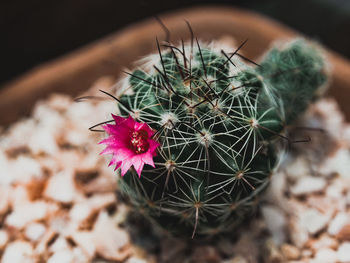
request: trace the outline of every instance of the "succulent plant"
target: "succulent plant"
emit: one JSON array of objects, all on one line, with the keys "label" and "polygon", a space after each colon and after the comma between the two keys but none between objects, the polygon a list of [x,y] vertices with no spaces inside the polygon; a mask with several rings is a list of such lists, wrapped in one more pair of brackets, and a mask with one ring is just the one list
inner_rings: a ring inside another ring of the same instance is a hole
[{"label": "succulent plant", "polygon": [[[147,157],[152,156],[154,163],[135,159],[134,168],[128,169],[133,162],[128,163],[119,180],[119,190],[126,195],[137,210],[153,222],[176,235],[188,236],[201,235],[210,235],[233,229],[252,214],[258,197],[268,184],[279,157],[281,139],[292,142],[284,133],[285,127],[291,124],[306,108],[310,102],[316,98],[326,81],[325,64],[317,48],[300,39],[286,44],[282,49],[274,48],[266,54],[260,65],[243,56],[240,50],[244,42],[230,54],[222,50],[218,44],[199,44],[198,40],[178,46],[173,46],[168,43],[161,48],[157,40],[158,52],[141,60],[139,67],[128,75],[123,81],[124,85],[123,94],[117,99],[122,117],[115,117],[116,125],[105,125],[105,130],[111,134],[123,120],[138,123],[135,128],[147,123],[148,133],[136,129],[126,137],[132,140],[130,147],[142,147],[134,149],[135,156],[146,151],[143,147],[153,141],[160,143],[155,154],[154,146]],[[110,142],[118,140],[119,132],[101,142],[107,144],[106,153],[113,153]],[[111,163],[123,168],[122,158],[115,152]]]}]

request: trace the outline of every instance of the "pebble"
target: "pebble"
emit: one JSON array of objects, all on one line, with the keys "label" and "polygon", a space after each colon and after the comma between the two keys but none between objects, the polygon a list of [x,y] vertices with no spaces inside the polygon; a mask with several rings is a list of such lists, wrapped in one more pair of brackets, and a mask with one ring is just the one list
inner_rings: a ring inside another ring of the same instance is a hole
[{"label": "pebble", "polygon": [[2,257],[1,263],[33,263],[37,262],[37,261],[34,256],[33,248],[31,244],[27,242],[21,241],[16,241],[7,245],[7,246]]},{"label": "pebble", "polygon": [[288,170],[286,171],[289,178],[296,180],[310,173],[310,169],[309,165],[305,159],[301,157],[297,158],[292,162],[292,163],[288,165]]},{"label": "pebble", "polygon": [[12,179],[12,183],[26,183],[30,182],[33,178],[39,178],[43,175],[42,170],[40,165],[38,161],[31,157],[25,156],[20,156],[17,158],[8,163],[10,163],[11,164],[10,169],[10,176]]},{"label": "pebble", "polygon": [[110,260],[123,261],[130,253],[129,249],[125,249],[130,243],[129,235],[123,230],[117,227],[112,219],[108,217],[108,215],[105,211],[100,212],[96,221],[94,225],[93,232],[93,241],[96,248],[96,252],[104,258]]},{"label": "pebble", "polygon": [[74,263],[74,255],[72,251],[68,249],[64,250],[61,250],[54,253],[53,254],[48,260],[47,263]]},{"label": "pebble", "polygon": [[333,250],[328,248],[322,248],[316,252],[315,259],[314,257],[315,262],[322,263],[335,263],[337,260],[337,255],[336,251]]},{"label": "pebble", "polygon": [[192,252],[191,262],[196,263],[206,262],[211,263],[218,263],[221,261],[221,257],[217,250],[214,247],[207,245],[203,246],[196,246],[194,249],[193,254]]},{"label": "pebble", "polygon": [[96,249],[93,239],[93,235],[92,232],[88,231],[79,231],[72,234],[71,237],[74,241],[85,253],[90,258],[91,258],[95,255]]},{"label": "pebble", "polygon": [[301,254],[299,249],[296,247],[292,245],[284,243],[281,247],[281,251],[285,258],[289,260],[295,260],[299,259]]},{"label": "pebble", "polygon": [[2,250],[6,245],[9,239],[8,233],[6,231],[2,230],[0,230],[0,250]]},{"label": "pebble", "polygon": [[333,199],[339,199],[343,198],[343,194],[342,193],[343,189],[344,188],[337,184],[333,184],[329,186],[328,185],[326,192],[327,197],[329,197]]},{"label": "pebble", "polygon": [[143,259],[135,257],[131,257],[125,262],[128,263],[149,263],[144,259]]},{"label": "pebble", "polygon": [[[185,242],[181,242],[181,240],[172,238],[167,238],[167,239],[161,241],[161,250],[162,252],[159,257],[161,262],[170,262],[179,261],[181,257],[180,255],[184,255],[184,253],[183,253],[186,249],[186,244]],[[230,248],[232,252],[232,244]]]},{"label": "pebble", "polygon": [[321,249],[326,248],[337,249],[339,243],[338,242],[335,238],[330,236],[326,233],[323,233],[318,237],[312,240],[310,240],[309,245],[311,247],[313,251],[317,251]]},{"label": "pebble", "polygon": [[283,256],[281,252],[272,240],[267,240],[265,244],[265,250],[263,254],[265,261],[266,262],[282,263],[283,261]]},{"label": "pebble", "polygon": [[235,256],[234,258],[222,261],[222,263],[249,263],[245,258],[239,255]]},{"label": "pebble", "polygon": [[17,185],[13,187],[12,188],[9,195],[9,204],[12,208],[13,209],[17,207],[23,206],[25,204],[30,203],[30,197],[26,187],[23,185]]},{"label": "pebble", "polygon": [[54,241],[49,247],[49,251],[55,253],[61,251],[66,251],[70,250],[70,245],[65,237],[61,236],[58,236]]},{"label": "pebble", "polygon": [[315,209],[310,209],[301,213],[300,217],[299,215],[300,224],[312,235],[317,233],[324,228],[325,228],[329,219],[328,217],[322,214]]},{"label": "pebble", "polygon": [[35,242],[36,241],[37,241],[42,237],[46,230],[46,226],[41,223],[30,223],[30,224],[26,226],[25,232],[25,236],[30,240]]},{"label": "pebble", "polygon": [[339,212],[330,223],[328,227],[328,232],[329,234],[334,236],[337,235],[346,224],[350,223],[350,218],[349,214],[343,212]]},{"label": "pebble", "polygon": [[283,207],[285,200],[284,192],[285,192],[287,182],[286,178],[286,174],[281,172],[278,172],[272,176],[272,180],[271,180],[269,188],[267,190],[265,198],[268,200],[273,200],[273,202],[276,202],[279,206]]},{"label": "pebble", "polygon": [[276,244],[276,245],[280,245],[285,242],[286,238],[285,230],[286,224],[286,219],[284,214],[281,210],[274,206],[268,205],[266,205],[262,207],[262,214],[264,218],[267,228],[272,236],[273,239]]},{"label": "pebble", "polygon": [[341,244],[338,249],[337,254],[338,261],[346,263],[349,263],[350,261],[350,242],[345,242]]},{"label": "pebble", "polygon": [[323,178],[319,177],[307,176],[306,176],[299,179],[294,186],[291,187],[291,193],[296,196],[308,194],[321,191],[325,188],[326,184],[326,180]]},{"label": "pebble", "polygon": [[46,216],[48,211],[48,207],[46,202],[42,201],[36,201],[34,202],[16,206],[14,211],[9,215],[7,217],[5,222],[8,225],[19,229],[25,227],[28,223],[44,219]]},{"label": "pebble", "polygon": [[33,135],[29,137],[28,143],[28,147],[29,147],[32,153],[37,155],[41,154],[56,155],[59,150],[53,133],[44,128],[43,127],[42,129],[38,129]]},{"label": "pebble", "polygon": [[91,262],[92,260],[92,258],[87,255],[80,247],[74,247],[72,251],[73,252],[73,256],[74,258],[73,263],[82,263]]},{"label": "pebble", "polygon": [[348,149],[346,148],[339,148],[337,152],[332,156],[320,167],[320,171],[325,174],[330,173],[337,173],[342,178],[347,179],[345,180],[350,180],[350,154]]},{"label": "pebble", "polygon": [[73,179],[73,171],[67,169],[50,177],[48,181],[47,185],[44,191],[44,196],[58,202],[67,203],[71,203],[74,199],[76,195],[77,190],[76,190]]},{"label": "pebble", "polygon": [[309,236],[307,231],[304,227],[299,224],[298,220],[294,217],[292,217],[288,224],[289,228],[290,237],[294,245],[298,247],[298,248],[302,248],[304,245],[308,240]]},{"label": "pebble", "polygon": [[[99,150],[96,146],[97,136],[87,133],[86,129],[93,124],[104,120],[115,104],[114,102],[72,103],[72,99],[58,95],[46,103],[37,105],[33,118],[10,126],[10,136],[0,135],[0,148],[6,150],[0,154],[0,219],[5,223],[0,230],[0,263],[37,262],[36,254],[47,263],[75,263],[117,261],[132,263],[156,262],[161,257],[145,251],[143,255],[138,255],[126,231],[117,225],[124,222],[128,209],[126,205],[118,203],[117,212],[111,216],[104,210],[117,202],[115,193],[116,181],[113,171],[94,152]],[[348,217],[350,201],[349,178],[349,147],[343,144],[321,165],[312,162],[304,153],[273,177],[270,188],[270,195],[265,195],[267,205],[262,206],[262,218],[253,219],[249,227],[244,226],[234,233],[235,237],[210,245],[197,244],[189,249],[186,242],[170,243],[166,246],[160,246],[161,253],[166,256],[184,263],[183,257],[195,259],[199,262],[257,263],[263,256],[259,249],[263,243],[266,247],[268,262],[292,262],[297,263],[350,262],[349,256],[350,246],[350,225],[344,218]],[[28,183],[44,176],[43,187],[43,195],[28,194]],[[21,153],[10,157],[11,148],[22,147],[29,143],[29,152]],[[337,125],[341,125],[340,114],[333,110],[328,118],[337,120]],[[326,176],[322,177],[310,176],[311,168]],[[89,227],[83,227],[85,220],[89,221]],[[221,262],[223,255],[231,258]],[[23,143],[23,133],[29,139]],[[295,185],[288,189],[288,181]],[[339,141],[340,131],[337,127],[337,137]],[[87,177],[81,177],[82,171],[86,173]],[[168,243],[162,236],[162,244]],[[24,237],[32,242],[23,241]],[[285,243],[290,236],[289,244]],[[71,133],[66,133],[67,127]],[[63,144],[69,146],[60,148]],[[24,173],[22,167],[27,167]],[[324,123],[322,119],[317,123]]]}]

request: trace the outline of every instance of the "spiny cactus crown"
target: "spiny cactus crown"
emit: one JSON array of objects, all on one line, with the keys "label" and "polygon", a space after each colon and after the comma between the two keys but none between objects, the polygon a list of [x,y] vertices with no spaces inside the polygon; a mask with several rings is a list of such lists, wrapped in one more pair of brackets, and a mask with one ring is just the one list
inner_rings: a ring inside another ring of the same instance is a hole
[{"label": "spiny cactus crown", "polygon": [[298,39],[281,49],[272,49],[260,65],[253,65],[252,61],[243,56],[240,51],[242,45],[231,53],[226,53],[215,44],[205,45],[195,41],[177,46],[167,45],[162,52],[158,43],[159,54],[150,56],[143,60],[139,68],[130,73],[124,81],[131,92],[125,92],[120,98],[120,110],[123,117],[130,115],[137,121],[147,123],[155,132],[154,137],[160,144],[157,156],[154,157],[156,167],[144,166],[140,180],[135,171],[131,169],[119,181],[119,189],[127,195],[140,212],[164,228],[178,235],[213,234],[230,229],[238,224],[251,212],[258,194],[266,187],[277,159],[276,141],[282,137],[281,133],[286,125],[290,124],[307,106],[326,79],[323,60],[314,47]]}]

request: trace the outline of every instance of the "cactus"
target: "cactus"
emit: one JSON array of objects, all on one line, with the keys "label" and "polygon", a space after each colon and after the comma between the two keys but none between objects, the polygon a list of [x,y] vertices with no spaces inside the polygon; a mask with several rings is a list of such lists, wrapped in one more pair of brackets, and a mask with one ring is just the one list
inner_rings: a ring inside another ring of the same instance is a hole
[{"label": "cactus", "polygon": [[137,121],[146,123],[155,131],[152,137],[161,144],[154,159],[155,167],[144,166],[140,179],[134,169],[129,169],[125,176],[119,178],[119,190],[124,193],[139,212],[159,226],[178,236],[211,235],[232,229],[253,213],[257,198],[266,187],[279,158],[279,142],[284,139],[292,143],[284,134],[285,127],[293,122],[317,96],[326,80],[325,65],[321,56],[315,47],[302,40],[293,41],[281,49],[274,48],[265,57],[260,65],[246,58],[239,52],[244,43],[232,53],[226,53],[215,44],[199,44],[198,40],[178,47],[166,44],[162,51],[158,42],[158,54],[149,56],[142,60],[140,66],[123,80],[124,86],[123,93],[118,100],[121,116],[130,116]]}]

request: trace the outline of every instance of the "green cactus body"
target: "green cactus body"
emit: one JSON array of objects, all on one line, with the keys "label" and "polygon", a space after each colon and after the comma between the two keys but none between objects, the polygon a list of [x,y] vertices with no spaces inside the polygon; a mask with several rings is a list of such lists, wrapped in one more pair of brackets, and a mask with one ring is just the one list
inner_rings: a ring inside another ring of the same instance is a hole
[{"label": "green cactus body", "polygon": [[130,115],[140,122],[145,122],[157,132],[154,136],[161,145],[154,159],[156,167],[145,166],[140,179],[132,168],[119,181],[119,189],[127,195],[138,211],[165,229],[177,235],[207,235],[214,234],[234,228],[252,213],[258,195],[266,188],[278,158],[277,142],[285,126],[290,124],[304,110],[320,88],[325,82],[324,63],[321,57],[313,47],[300,39],[289,44],[283,50],[273,49],[265,57],[260,66],[248,66],[237,52],[233,55],[226,54],[212,45],[188,45],[164,49],[158,56],[149,56],[149,61],[127,76],[128,87],[134,92],[130,95],[122,94],[120,108],[122,116]]}]

